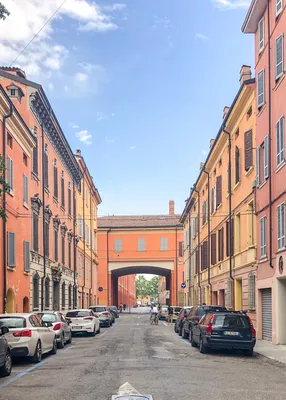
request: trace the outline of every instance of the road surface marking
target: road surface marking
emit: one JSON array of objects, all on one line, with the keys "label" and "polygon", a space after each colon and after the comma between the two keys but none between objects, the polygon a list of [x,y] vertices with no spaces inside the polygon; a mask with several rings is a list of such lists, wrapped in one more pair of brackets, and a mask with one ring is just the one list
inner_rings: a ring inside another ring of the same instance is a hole
[{"label": "road surface marking", "polygon": [[120,386],[120,387],[118,391],[118,395],[140,395],[140,393],[133,387],[127,382]]},{"label": "road surface marking", "polygon": [[166,326],[168,326],[168,324],[164,322],[162,323]]},{"label": "road surface marking", "polygon": [[112,328],[117,327],[115,326],[119,323],[117,322],[112,326],[110,327]]},{"label": "road surface marking", "polygon": [[62,351],[64,353],[68,351],[72,348],[74,347],[72,346],[69,347]]},{"label": "road surface marking", "polygon": [[106,335],[107,332],[103,332],[105,333],[99,335],[99,337],[101,337],[105,335]]}]

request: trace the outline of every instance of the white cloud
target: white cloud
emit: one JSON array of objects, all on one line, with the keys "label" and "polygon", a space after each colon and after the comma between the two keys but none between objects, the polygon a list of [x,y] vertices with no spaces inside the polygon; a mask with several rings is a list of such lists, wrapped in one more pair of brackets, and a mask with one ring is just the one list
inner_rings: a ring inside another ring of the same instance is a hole
[{"label": "white cloud", "polygon": [[51,92],[52,91],[54,90],[54,86],[52,82],[49,82],[48,84],[48,88]]},{"label": "white cloud", "polygon": [[208,153],[206,150],[202,150],[202,155],[207,155]]},{"label": "white cloud", "polygon": [[107,115],[100,111],[98,112],[96,112],[96,117],[97,121],[101,121],[107,119],[108,117]]},{"label": "white cloud", "polygon": [[76,137],[83,143],[87,145],[93,144],[92,143],[92,135],[87,131],[89,130],[82,130],[76,133]]},{"label": "white cloud", "polygon": [[75,74],[75,80],[79,82],[84,82],[88,80],[88,75],[84,73],[80,72],[79,72]]},{"label": "white cloud", "polygon": [[135,146],[130,146],[130,150],[134,150],[135,148]]},{"label": "white cloud", "polygon": [[64,85],[64,91],[67,93],[69,93],[70,90],[68,85]]},{"label": "white cloud", "polygon": [[88,73],[90,73],[94,70],[100,68],[100,66],[86,62],[82,62],[78,64],[82,69]]},{"label": "white cloud", "polygon": [[113,138],[108,138],[108,136],[105,137],[105,142],[109,144],[110,144],[115,142],[115,139]]},{"label": "white cloud", "polygon": [[154,29],[156,29],[160,27],[160,26],[164,28],[164,29],[168,29],[172,26],[171,24],[171,20],[167,17],[159,17],[155,15],[153,18],[154,20],[152,27]]},{"label": "white cloud", "polygon": [[115,113],[112,113],[111,116],[114,117],[115,115]]},{"label": "white cloud", "polygon": [[72,126],[73,129],[78,129],[79,127],[79,126],[75,124],[73,125]]},{"label": "white cloud", "polygon": [[[123,8],[123,4],[118,7],[117,3],[110,5],[110,10],[104,8],[94,2],[87,0],[68,0],[57,13],[53,19],[47,24],[41,32],[17,60],[15,64],[23,68],[30,77],[37,77],[42,73],[44,77],[49,70],[55,71],[60,69],[69,53],[67,48],[59,43],[59,39],[55,37],[56,32],[55,25],[59,19],[71,19],[80,23],[76,25],[72,24],[70,30],[75,26],[78,30],[85,31],[94,30],[98,32],[102,32],[118,28],[111,11],[116,12]],[[2,64],[10,65],[25,46],[43,26],[61,4],[63,0],[5,0],[5,5],[11,14],[5,21],[1,21],[0,30],[0,55]]]},{"label": "white cloud", "polygon": [[246,9],[250,6],[251,0],[212,0],[212,1],[216,7],[223,9],[236,9],[241,8]]},{"label": "white cloud", "polygon": [[105,11],[110,12],[120,10],[124,10],[122,9],[126,8],[126,4],[122,3],[115,3],[113,4],[107,5],[100,7]]},{"label": "white cloud", "polygon": [[201,33],[197,33],[196,36],[197,38],[202,40],[203,41],[209,41],[209,37]]}]

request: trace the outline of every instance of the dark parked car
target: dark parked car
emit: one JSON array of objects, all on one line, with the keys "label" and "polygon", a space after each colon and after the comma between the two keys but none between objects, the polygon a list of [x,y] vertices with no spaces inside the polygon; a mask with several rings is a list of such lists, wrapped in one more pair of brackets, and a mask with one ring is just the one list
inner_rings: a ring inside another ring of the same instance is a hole
[{"label": "dark parked car", "polygon": [[185,320],[193,308],[192,306],[186,306],[182,308],[175,322],[174,327],[175,332],[179,334],[179,336],[182,336],[183,325]]},{"label": "dark parked car", "polygon": [[10,375],[12,370],[12,360],[10,352],[10,349],[7,340],[4,335],[9,332],[9,328],[5,326],[1,326],[3,327],[0,327],[0,376],[4,377]]},{"label": "dark parked car", "polygon": [[203,305],[201,306],[197,306],[193,307],[191,311],[183,321],[182,332],[181,334],[183,338],[188,339],[189,339],[194,323],[198,323],[201,318],[206,314],[212,312],[227,311],[227,308],[223,306],[219,306]]},{"label": "dark parked car", "polygon": [[247,315],[239,312],[214,312],[205,315],[200,321],[199,323],[194,324],[191,336],[191,343],[193,347],[199,346],[201,353],[207,353],[208,349],[237,349],[244,350],[248,356],[252,356],[254,347],[256,342],[256,332],[250,319]]},{"label": "dark parked car", "polygon": [[110,310],[114,315],[115,318],[119,318],[119,312],[116,306],[110,306]]}]

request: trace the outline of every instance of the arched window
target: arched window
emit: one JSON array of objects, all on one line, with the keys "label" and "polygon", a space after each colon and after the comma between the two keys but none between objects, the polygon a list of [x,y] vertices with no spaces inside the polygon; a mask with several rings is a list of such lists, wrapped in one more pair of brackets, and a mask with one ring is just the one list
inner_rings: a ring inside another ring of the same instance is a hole
[{"label": "arched window", "polygon": [[68,288],[68,306],[70,310],[72,307],[72,285],[70,284]]},{"label": "arched window", "polygon": [[38,274],[39,273],[36,273],[33,278],[33,309],[39,309],[39,282],[40,278]]},{"label": "arched window", "polygon": [[63,282],[62,285],[62,308],[65,308],[65,301],[66,297],[65,297],[66,295],[65,290],[66,292],[65,286],[65,282]]},{"label": "arched window", "polygon": [[45,280],[45,309],[49,309],[50,305],[50,279],[48,276]]}]

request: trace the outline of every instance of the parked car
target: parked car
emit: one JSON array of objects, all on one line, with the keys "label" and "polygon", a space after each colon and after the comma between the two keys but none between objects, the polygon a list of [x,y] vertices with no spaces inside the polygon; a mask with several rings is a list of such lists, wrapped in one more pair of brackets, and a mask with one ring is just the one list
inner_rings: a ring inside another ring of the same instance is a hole
[{"label": "parked car", "polygon": [[97,315],[98,315],[100,323],[100,326],[105,326],[109,327],[111,326],[113,322],[113,318],[112,314],[108,308],[107,306],[90,306],[92,307],[88,307]]},{"label": "parked car", "polygon": [[244,350],[248,356],[252,356],[254,347],[256,342],[256,332],[250,319],[246,314],[239,312],[210,312],[202,317],[199,323],[195,323],[192,330],[191,339],[191,343],[193,347],[199,346],[201,353],[207,353],[208,349],[237,349]]},{"label": "parked car", "polygon": [[99,317],[90,309],[80,309],[76,310],[67,311],[66,318],[71,328],[72,334],[79,333],[86,333],[94,336],[98,333],[100,333],[100,326]]},{"label": "parked car", "polygon": [[180,307],[176,306],[171,306],[171,307],[173,310],[173,321],[174,323],[177,319],[181,311],[182,307],[178,306]]},{"label": "parked car", "polygon": [[9,331],[6,335],[7,340],[10,347],[11,356],[31,357],[32,361],[36,363],[40,362],[44,353],[56,354],[57,350],[57,344],[55,332],[53,331],[51,323],[41,321],[40,317],[35,313],[25,313],[21,314],[19,313],[15,314],[0,314],[0,328],[5,326],[9,328]]},{"label": "parked car", "polygon": [[159,314],[159,320],[163,320],[167,318],[168,312],[168,307],[167,305],[163,305],[159,311],[158,316]]},{"label": "parked car", "polygon": [[119,318],[119,312],[116,306],[110,306],[110,310],[114,315],[115,318]]},{"label": "parked car", "polygon": [[198,323],[201,318],[206,314],[212,312],[228,311],[227,310],[227,308],[223,306],[209,305],[202,305],[198,306],[194,306],[191,311],[185,319],[182,328],[182,337],[186,339],[189,339],[191,334],[192,329],[195,323]]},{"label": "parked car", "polygon": [[52,323],[53,329],[55,333],[56,337],[57,343],[58,348],[63,348],[67,342],[69,345],[72,341],[72,331],[68,321],[67,321],[62,313],[58,311],[46,311],[48,312],[38,313],[39,316],[43,322],[48,322]]},{"label": "parked car", "polygon": [[184,306],[180,311],[178,316],[177,317],[175,322],[174,327],[175,332],[179,334],[179,336],[182,336],[183,325],[185,320],[192,309],[194,307],[190,306]]},{"label": "parked car", "polygon": [[10,375],[12,370],[12,360],[10,352],[10,350],[7,339],[4,335],[8,333],[10,329],[6,326],[2,326],[0,329],[0,376],[5,377]]}]

